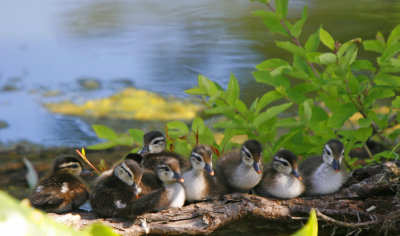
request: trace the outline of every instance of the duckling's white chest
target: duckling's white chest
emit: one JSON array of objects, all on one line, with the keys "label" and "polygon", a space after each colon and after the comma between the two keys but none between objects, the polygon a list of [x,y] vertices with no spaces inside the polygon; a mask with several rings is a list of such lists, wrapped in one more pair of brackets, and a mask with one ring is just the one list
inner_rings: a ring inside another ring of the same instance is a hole
[{"label": "duckling's white chest", "polygon": [[302,182],[296,178],[289,174],[278,173],[275,179],[274,177],[275,182],[269,185],[267,191],[273,196],[279,198],[288,199],[297,197],[302,194],[304,190],[304,186]]},{"label": "duckling's white chest", "polygon": [[185,181],[183,184],[185,189],[186,195],[186,200],[189,201],[193,201],[200,200],[206,197],[205,195],[206,183],[203,172],[202,171],[200,172],[194,169],[191,170],[183,174],[183,179],[184,177]]},{"label": "duckling's white chest", "polygon": [[345,172],[341,171],[339,172],[335,172],[332,167],[325,163],[322,163],[317,169],[312,176],[311,180],[312,186],[310,193],[315,194],[328,194],[336,192],[342,185],[346,180],[347,176]]},{"label": "duckling's white chest", "polygon": [[185,190],[182,184],[177,182],[167,185],[166,187],[168,194],[168,198],[170,203],[169,206],[171,208],[179,208],[183,206],[185,201]]},{"label": "duckling's white chest", "polygon": [[245,193],[246,192],[250,190],[260,182],[262,175],[257,173],[252,166],[247,165],[242,162],[233,172],[231,178],[228,178],[228,182],[233,186],[236,188],[242,189]]}]

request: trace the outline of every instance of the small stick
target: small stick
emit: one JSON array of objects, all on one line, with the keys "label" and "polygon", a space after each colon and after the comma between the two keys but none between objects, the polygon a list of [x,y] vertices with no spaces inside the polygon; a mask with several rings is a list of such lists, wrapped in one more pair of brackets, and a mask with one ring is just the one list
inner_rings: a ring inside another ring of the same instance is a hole
[{"label": "small stick", "polygon": [[[81,153],[78,149],[75,150],[81,158],[93,168],[93,170],[95,170],[97,174],[101,174],[101,173],[98,169],[93,166],[95,165],[91,165],[93,164],[87,159],[85,155]],[[83,148],[82,150],[84,150]]]},{"label": "small stick", "polygon": [[349,223],[341,221],[336,220],[318,211],[316,211],[318,217],[323,220],[330,223],[344,227],[351,228],[363,228],[367,227],[367,228],[372,225],[378,224],[380,222],[377,220],[364,222],[356,223]]}]

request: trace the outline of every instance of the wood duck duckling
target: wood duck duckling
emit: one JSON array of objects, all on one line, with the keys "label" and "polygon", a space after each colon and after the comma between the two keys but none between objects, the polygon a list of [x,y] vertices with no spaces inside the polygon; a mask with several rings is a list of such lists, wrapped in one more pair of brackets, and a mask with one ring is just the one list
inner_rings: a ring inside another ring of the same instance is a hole
[{"label": "wood duck duckling", "polygon": [[[140,188],[138,187],[142,177],[142,167],[138,164],[142,161],[139,154],[136,158],[132,158],[126,159],[113,168],[111,173],[100,176],[93,190],[93,192],[90,198],[90,203],[94,211],[99,215],[103,217],[130,217],[134,212],[138,214],[143,214],[144,210],[143,207],[137,207],[134,203],[139,196]],[[136,206],[136,208],[132,208],[132,206]]]},{"label": "wood duck duckling", "polygon": [[300,174],[304,177],[306,188],[306,193],[311,195],[328,194],[336,192],[346,181],[348,177],[348,174],[344,165],[342,161],[344,156],[344,145],[340,141],[336,139],[332,139],[325,144],[322,156],[317,156],[309,158],[302,162],[300,166]]},{"label": "wood duck duckling", "polygon": [[248,192],[253,188],[261,181],[262,175],[262,171],[263,167],[261,159],[262,155],[262,146],[258,141],[254,140],[247,140],[242,146],[240,150],[230,152],[223,156],[217,164],[216,170],[221,174],[221,178],[227,186],[228,192]]},{"label": "wood duck duckling", "polygon": [[181,169],[185,169],[189,167],[189,162],[180,155],[176,153],[167,151],[165,150],[166,144],[164,135],[158,131],[151,131],[146,133],[143,138],[144,146],[138,153],[145,157],[143,160],[143,164],[146,169],[153,171],[156,167],[159,160],[166,156],[172,157],[178,160],[180,164]]},{"label": "wood duck duckling", "polygon": [[184,178],[181,177],[180,169],[180,165],[177,159],[168,157],[163,157],[158,163],[156,172],[158,177],[163,183],[163,185],[161,189],[155,191],[156,194],[153,194],[150,201],[154,202],[155,204],[154,210],[158,211],[170,208],[179,208],[183,206],[185,201],[185,190],[182,184],[184,182]]},{"label": "wood duck duckling", "polygon": [[214,172],[212,166],[212,151],[209,146],[203,145],[197,145],[192,151],[190,158],[191,168],[182,175],[185,180],[183,184],[185,188],[186,194],[186,201],[197,201],[207,199],[212,199],[220,197],[224,193],[224,189],[223,185],[219,184],[217,179],[214,175]]},{"label": "wood duck duckling", "polygon": [[89,197],[89,193],[86,186],[78,176],[82,173],[83,167],[80,161],[74,156],[66,154],[62,154],[55,159],[53,166],[52,173],[47,177],[41,180],[36,187],[35,187],[31,196],[31,202],[33,206],[46,212],[63,213],[75,210],[80,206],[87,201]]},{"label": "wood duck duckling", "polygon": [[163,134],[161,132],[157,131],[151,131],[146,133],[143,137],[143,142],[144,146],[143,147],[138,153],[144,156],[150,153],[159,153],[165,151],[166,145],[165,138]]},{"label": "wood duck duckling", "polygon": [[298,166],[297,157],[291,152],[287,150],[281,150],[274,155],[272,163],[265,169],[262,180],[259,184],[255,189],[256,193],[262,196],[270,196],[278,198],[287,199],[295,198],[301,195],[304,191],[305,187],[302,181],[302,177],[298,174]]},{"label": "wood duck duckling", "polygon": [[162,186],[158,189],[147,193],[141,196],[137,201],[133,202],[130,208],[132,209],[131,214],[134,215],[138,215],[145,212],[154,212],[159,211],[170,208],[179,208],[183,206],[185,201],[185,190],[182,184],[185,180],[181,177],[179,163],[175,158],[173,158],[166,156],[159,160],[155,171],[158,179],[162,182]]}]

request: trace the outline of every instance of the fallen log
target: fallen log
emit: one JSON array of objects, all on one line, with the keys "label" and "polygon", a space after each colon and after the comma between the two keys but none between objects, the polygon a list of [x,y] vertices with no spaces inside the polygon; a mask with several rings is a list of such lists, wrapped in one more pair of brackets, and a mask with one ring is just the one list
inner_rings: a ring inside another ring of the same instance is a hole
[{"label": "fallen log", "polygon": [[[361,232],[371,234],[382,234],[391,235],[397,233],[400,226],[400,172],[398,166],[393,161],[380,165],[369,166],[354,171],[351,178],[339,192],[330,195],[310,197],[306,196],[289,200],[281,200],[261,197],[249,194],[233,194],[225,195],[223,200],[202,202],[190,204],[180,209],[171,209],[156,213],[148,213],[135,219],[99,218],[91,212],[75,212],[75,220],[70,224],[78,228],[83,228],[94,222],[100,222],[111,227],[118,233],[122,235],[165,234],[175,235],[180,234],[219,234],[232,233],[237,234],[241,232],[256,233],[292,233],[301,227],[307,219],[311,208],[315,208],[317,213],[320,235],[329,234],[357,234]],[[66,215],[48,214],[58,221],[64,222],[68,221]]]}]

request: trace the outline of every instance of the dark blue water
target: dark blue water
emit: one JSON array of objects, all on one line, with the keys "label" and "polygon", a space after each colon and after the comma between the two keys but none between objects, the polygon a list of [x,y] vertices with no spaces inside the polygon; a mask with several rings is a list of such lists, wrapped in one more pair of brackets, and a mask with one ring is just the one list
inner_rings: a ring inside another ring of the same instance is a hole
[{"label": "dark blue water", "polygon": [[[129,84],[159,93],[185,97],[184,90],[194,86],[197,82],[197,75],[202,74],[225,85],[229,79],[230,72],[234,72],[242,85],[241,96],[247,102],[266,91],[269,87],[257,85],[251,75],[255,65],[268,58],[287,55],[274,46],[274,41],[282,38],[267,32],[261,20],[252,16],[251,12],[265,7],[260,4],[243,0],[182,0],[174,1],[152,0],[141,1],[131,0],[43,0],[39,1],[21,0],[0,0],[0,91],[0,120],[8,122],[8,127],[0,130],[0,140],[3,144],[24,140],[46,145],[83,146],[97,141],[90,127],[91,123],[76,117],[51,114],[41,105],[46,102],[68,99],[79,102],[111,95]],[[386,33],[400,22],[400,1],[312,0],[290,2],[290,17],[296,17],[306,3],[309,7],[309,19],[304,32],[312,32],[321,24],[340,40],[362,37],[373,37],[378,29]],[[92,78],[100,81],[100,88],[93,91],[85,89],[77,82],[83,78]],[[43,93],[55,90],[61,91],[58,96],[46,97]]]}]

